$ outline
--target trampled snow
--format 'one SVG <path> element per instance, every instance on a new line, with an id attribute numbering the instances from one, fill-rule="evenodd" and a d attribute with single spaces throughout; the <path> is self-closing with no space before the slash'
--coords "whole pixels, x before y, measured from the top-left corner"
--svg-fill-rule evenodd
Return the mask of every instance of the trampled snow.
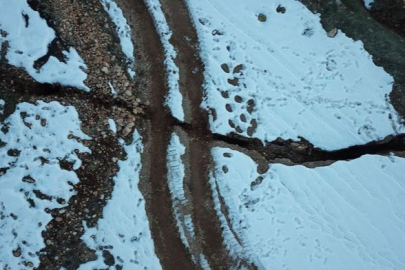
<path id="1" fill-rule="evenodd" d="M 244 136 L 258 138 L 264 141 L 272 141 L 277 138 L 298 140 L 302 136 L 318 147 L 329 150 L 334 150 L 381 139 L 389 135 L 404 131 L 403 125 L 398 123 L 399 118 L 389 101 L 389 94 L 392 90 L 393 78 L 380 67 L 375 66 L 370 55 L 365 51 L 362 42 L 352 40 L 339 31 L 334 38 L 330 38 L 320 24 L 319 15 L 311 13 L 300 1 L 290 0 L 251 1 L 213 0 L 187 0 L 190 12 L 198 33 L 201 49 L 201 56 L 205 65 L 205 100 L 203 107 L 215 109 L 216 115 L 211 115 L 211 128 L 213 132 L 224 134 L 234 132 Z"/>
<path id="2" fill-rule="evenodd" d="M 118 162 L 119 167 L 119 171 L 114 178 L 115 185 L 111 198 L 103 210 L 103 218 L 99 220 L 96 228 L 87 228 L 82 238 L 89 247 L 96 250 L 97 260 L 81 265 L 80 269 L 115 269 L 115 267 L 109 267 L 105 264 L 103 256 L 103 250 L 110 252 L 114 258 L 117 265 L 121 265 L 123 270 L 142 269 L 161 269 L 161 265 L 155 253 L 154 246 L 145 209 L 145 201 L 138 188 L 140 169 L 141 171 L 141 155 L 143 148 L 140 135 L 135 131 L 133 137 L 133 143 L 126 145 L 122 139 L 121 142 L 124 146 L 127 155 L 127 159 Z"/>
<path id="3" fill-rule="evenodd" d="M 177 53 L 174 48 L 170 41 L 172 34 L 161 7 L 159 0 L 146 0 L 145 2 L 148 7 L 150 13 L 153 18 L 154 22 L 161 39 L 165 52 L 165 60 L 164 60 L 167 70 L 167 78 L 169 89 L 168 94 L 166 98 L 166 104 L 169 108 L 173 116 L 179 120 L 184 122 L 184 113 L 182 105 L 183 98 L 179 86 L 179 69 L 176 65 L 174 61 L 176 59 Z"/>
<path id="4" fill-rule="evenodd" d="M 135 61 L 134 56 L 134 46 L 131 39 L 131 30 L 124 16 L 122 11 L 115 2 L 114 0 L 100 0 L 102 4 L 104 9 L 109 15 L 112 21 L 116 27 L 116 31 L 120 40 L 120 44 L 123 52 L 129 61 L 128 66 L 128 71 L 131 77 L 133 78 L 135 74 L 132 69 Z"/>
<path id="5" fill-rule="evenodd" d="M 38 70 L 34 69 L 34 62 L 48 53 L 48 46 L 55 38 L 55 32 L 47 24 L 45 20 L 40 17 L 38 12 L 31 9 L 25 0 L 14 0 L 12 1 L 0 0 L 0 29 L 7 34 L 4 38 L 0 33 L 0 43 L 7 41 L 9 47 L 6 56 L 9 64 L 18 67 L 22 67 L 37 81 L 43 83 L 59 83 L 62 85 L 76 87 L 89 92 L 89 88 L 83 83 L 87 76 L 85 72 L 86 66 L 84 62 L 75 49 L 71 48 L 63 53 L 65 57 L 64 62 L 59 61 L 56 57 L 51 56 L 48 61 L 43 67 Z"/>
<path id="6" fill-rule="evenodd" d="M 38 251 L 45 246 L 41 233 L 52 218 L 44 209 L 64 208 L 70 197 L 75 194 L 72 185 L 77 184 L 79 180 L 74 171 L 68 171 L 60 168 L 60 161 L 64 160 L 75 164 L 73 169 L 78 169 L 81 164 L 75 150 L 82 153 L 91 151 L 73 138 L 91 139 L 80 130 L 80 122 L 76 110 L 70 106 L 64 106 L 57 102 L 46 103 L 39 100 L 36 104 L 24 103 L 18 104 L 15 112 L 6 119 L 4 123 L 0 123 L 0 235 L 0 269 L 31 269 L 28 265 L 29 261 L 35 268 L 39 263 Z M 51 199 L 41 199 L 36 194 L 37 190 Z"/>
<path id="7" fill-rule="evenodd" d="M 222 197 L 229 211 L 229 218 L 235 235 L 227 229 L 224 234 L 229 247 L 233 252 L 255 263 L 261 269 L 311 269 L 340 270 L 345 269 L 368 270 L 405 269 L 405 255 L 404 251 L 405 235 L 405 179 L 404 175 L 405 159 L 393 156 L 386 157 L 369 155 L 350 161 L 339 161 L 329 166 L 312 169 L 301 166 L 287 166 L 279 164 L 271 164 L 269 170 L 260 176 L 257 171 L 257 165 L 247 156 L 239 152 L 224 148 L 216 148 L 212 151 L 216 166 L 211 182 L 214 187 L 218 186 L 220 194 L 216 193 L 218 214 L 223 217 L 219 209 L 218 195 Z"/>

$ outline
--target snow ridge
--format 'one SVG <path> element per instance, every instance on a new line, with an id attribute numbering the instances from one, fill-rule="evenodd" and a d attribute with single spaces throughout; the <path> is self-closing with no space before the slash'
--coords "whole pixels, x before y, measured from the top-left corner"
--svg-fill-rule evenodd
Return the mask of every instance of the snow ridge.
<path id="1" fill-rule="evenodd" d="M 164 62 L 166 66 L 167 70 L 167 77 L 169 88 L 169 92 L 166 98 L 166 104 L 169 108 L 173 116 L 179 120 L 184 122 L 184 113 L 182 105 L 183 98 L 179 86 L 179 69 L 176 65 L 174 61 L 176 59 L 177 53 L 174 48 L 170 41 L 172 34 L 161 7 L 159 0 L 146 0 L 145 2 L 154 21 L 156 27 L 161 39 L 165 52 L 165 58 Z"/>
<path id="2" fill-rule="evenodd" d="M 185 194 L 184 186 L 185 168 L 181 158 L 185 153 L 185 146 L 180 141 L 179 136 L 173 132 L 167 153 L 168 184 L 172 199 L 173 210 L 180 237 L 183 243 L 190 251 L 193 261 L 201 266 L 202 269 L 206 270 L 211 269 L 203 253 L 198 257 L 194 254 L 192 244 L 195 240 L 194 222 L 191 215 L 187 209 L 189 202 Z"/>

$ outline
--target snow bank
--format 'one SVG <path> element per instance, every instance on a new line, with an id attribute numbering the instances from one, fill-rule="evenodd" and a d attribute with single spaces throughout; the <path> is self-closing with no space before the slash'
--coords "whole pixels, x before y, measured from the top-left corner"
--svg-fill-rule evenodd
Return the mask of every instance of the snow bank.
<path id="1" fill-rule="evenodd" d="M 104 208 L 103 213 L 103 218 L 99 220 L 96 228 L 87 228 L 82 238 L 89 247 L 96 250 L 97 260 L 81 265 L 80 269 L 115 269 L 115 267 L 108 267 L 105 263 L 103 257 L 103 251 L 110 252 L 114 258 L 116 265 L 120 265 L 123 270 L 132 269 L 162 269 L 154 250 L 154 246 L 145 209 L 145 201 L 138 188 L 139 179 L 139 175 L 141 168 L 141 155 L 143 148 L 140 135 L 135 131 L 133 137 L 133 143 L 125 145 L 123 140 L 120 141 L 124 146 L 128 159 L 118 162 L 119 167 L 119 171 L 114 178 L 115 183 L 112 197 Z"/>
<path id="2" fill-rule="evenodd" d="M 179 136 L 173 132 L 167 153 L 168 184 L 171 195 L 174 214 L 178 231 L 179 231 L 180 237 L 183 243 L 190 251 L 193 261 L 201 266 L 202 269 L 207 270 L 211 268 L 202 253 L 198 259 L 194 254 L 192 245 L 189 241 L 196 241 L 195 237 L 194 224 L 191 214 L 188 213 L 187 208 L 189 202 L 186 197 L 184 188 L 185 168 L 181 158 L 185 153 L 185 147 L 180 141 Z"/>
<path id="3" fill-rule="evenodd" d="M 159 0 L 146 0 L 145 2 L 148 7 L 150 13 L 154 20 L 155 25 L 160 36 L 165 52 L 165 63 L 167 70 L 167 76 L 169 88 L 169 92 L 166 99 L 166 104 L 169 108 L 173 116 L 179 120 L 184 122 L 184 113 L 182 103 L 183 98 L 179 86 L 179 70 L 174 61 L 176 59 L 177 53 L 174 48 L 170 41 L 172 33 L 168 25 L 160 4 Z"/>
<path id="4" fill-rule="evenodd" d="M 0 1 L 0 30 L 7 32 L 6 37 L 0 37 L 0 42 L 8 41 L 9 48 L 6 55 L 9 64 L 17 67 L 21 67 L 25 68 L 29 75 L 39 82 L 44 83 L 60 83 L 61 85 L 77 87 L 85 91 L 91 90 L 83 83 L 88 75 L 83 71 L 87 68 L 83 61 L 74 48 L 70 48 L 69 51 L 64 51 L 65 58 L 65 62 L 61 62 L 56 58 L 51 56 L 48 61 L 39 71 L 34 68 L 34 62 L 48 53 L 48 45 L 55 39 L 55 33 L 39 15 L 39 13 L 33 10 L 28 6 L 27 1 L 21 0 L 16 0 L 12 1 Z"/>
<path id="5" fill-rule="evenodd" d="M 113 0 L 100 0 L 102 4 L 104 9 L 109 15 L 112 21 L 116 27 L 116 31 L 120 40 L 120 44 L 123 52 L 126 56 L 129 62 L 128 65 L 128 71 L 132 78 L 136 75 L 132 69 L 135 61 L 134 56 L 134 46 L 131 39 L 131 30 L 124 16 L 122 10 L 118 6 Z"/>
<path id="6" fill-rule="evenodd" d="M 222 196 L 229 211 L 229 217 L 235 234 L 224 234 L 230 248 L 236 253 L 257 264 L 260 269 L 323 269 L 334 270 L 349 269 L 368 270 L 405 269 L 405 254 L 402 249 L 405 238 L 405 178 L 403 174 L 405 159 L 393 156 L 387 157 L 367 155 L 355 160 L 337 162 L 329 166 L 312 169 L 301 166 L 288 166 L 277 164 L 270 165 L 270 169 L 263 175 L 257 174 L 257 165 L 244 154 L 224 148 L 214 148 L 212 152 L 216 163 L 216 168 L 211 181 L 218 186 L 220 194 L 213 194 L 217 197 Z"/>
<path id="7" fill-rule="evenodd" d="M 240 1 L 186 0 L 200 40 L 201 56 L 205 65 L 205 97 L 203 107 L 215 109 L 217 118 L 210 117 L 211 131 L 222 134 L 234 132 L 247 137 L 254 137 L 266 141 L 272 141 L 277 138 L 298 140 L 302 136 L 318 147 L 328 150 L 334 150 L 381 139 L 389 135 L 404 131 L 403 125 L 399 124 L 399 117 L 389 102 L 389 94 L 392 90 L 393 78 L 380 67 L 375 66 L 370 55 L 365 51 L 362 43 L 346 37 L 340 30 L 334 38 L 329 38 L 321 25 L 319 15 L 312 14 L 300 1 L 290 0 L 274 0 L 264 2 L 260 0 Z"/>
<path id="8" fill-rule="evenodd" d="M 4 123 L 0 123 L 0 235 L 0 269 L 28 269 L 28 262 L 35 267 L 39 264 L 38 252 L 45 246 L 41 233 L 52 218 L 44 209 L 64 208 L 67 204 L 60 204 L 62 198 L 65 203 L 75 193 L 72 186 L 80 182 L 74 171 L 63 170 L 59 165 L 61 160 L 74 163 L 74 169 L 79 169 L 81 162 L 75 152 L 90 152 L 90 150 L 75 139 L 69 139 L 72 135 L 74 138 L 91 139 L 80 130 L 80 122 L 76 110 L 69 106 L 64 106 L 57 102 L 46 103 L 39 100 L 36 104 L 20 103 L 15 112 L 6 119 Z M 50 200 L 42 199 L 36 196 L 35 191 L 39 191 L 50 198 Z"/>

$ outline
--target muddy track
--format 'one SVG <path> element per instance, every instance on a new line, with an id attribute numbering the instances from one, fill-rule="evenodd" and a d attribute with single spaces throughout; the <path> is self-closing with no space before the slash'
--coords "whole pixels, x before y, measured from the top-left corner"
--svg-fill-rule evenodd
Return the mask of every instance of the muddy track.
<path id="1" fill-rule="evenodd" d="M 196 237 L 201 242 L 197 245 L 201 247 L 200 253 L 204 254 L 208 262 L 212 269 L 229 269 L 232 260 L 224 246 L 220 222 L 215 211 L 211 188 L 208 180 L 210 168 L 212 163 L 210 153 L 212 145 L 212 140 L 205 140 L 209 138 L 210 131 L 208 117 L 208 113 L 200 107 L 203 99 L 203 86 L 204 78 L 203 73 L 204 69 L 203 64 L 199 56 L 199 44 L 197 34 L 194 28 L 186 5 L 184 1 L 174 0 L 161 0 L 162 9 L 173 34 L 170 41 L 177 51 L 176 64 L 180 71 L 180 90 L 184 99 L 183 104 L 183 108 L 185 112 L 185 123 L 178 122 L 176 125 L 176 120 L 169 116 L 173 126 L 182 127 L 191 125 L 193 132 L 186 132 L 189 147 L 186 150 L 186 182 L 189 186 Z"/>
<path id="2" fill-rule="evenodd" d="M 168 89 L 166 84 L 163 49 L 152 19 L 145 4 L 142 0 L 122 1 L 133 14 L 135 27 L 133 29 L 137 50 L 142 53 L 137 58 L 136 74 L 143 74 L 138 78 L 136 90 L 150 101 L 149 114 L 147 118 L 137 119 L 145 144 L 144 153 L 142 157 L 143 163 L 141 174 L 141 189 L 146 201 L 146 208 L 154 241 L 156 252 L 164 269 L 178 269 L 179 265 L 184 269 L 194 269 L 195 267 L 188 252 L 179 238 L 171 206 L 171 198 L 167 183 L 166 153 L 173 127 L 165 120 L 169 112 L 164 106 L 165 98 Z"/>

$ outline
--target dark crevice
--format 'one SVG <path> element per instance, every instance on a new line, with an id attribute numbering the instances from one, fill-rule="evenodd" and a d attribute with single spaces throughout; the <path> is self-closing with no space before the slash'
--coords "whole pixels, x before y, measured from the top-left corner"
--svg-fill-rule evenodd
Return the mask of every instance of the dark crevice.
<path id="1" fill-rule="evenodd" d="M 269 162 L 273 162 L 278 159 L 287 159 L 296 164 L 304 164 L 308 162 L 328 161 L 351 160 L 358 158 L 364 155 L 387 155 L 393 152 L 398 152 L 405 151 L 405 134 L 392 135 L 380 140 L 371 142 L 363 145 L 356 145 L 343 149 L 332 151 L 323 150 L 315 147 L 309 142 L 303 138 L 298 141 L 278 139 L 269 143 L 263 144 L 261 140 L 254 138 L 247 138 L 235 133 L 231 133 L 227 135 L 217 134 L 198 126 L 195 128 L 190 124 L 179 121 L 173 117 L 169 116 L 171 120 L 171 124 L 183 129 L 192 138 L 197 138 L 201 140 L 217 142 L 223 142 L 229 145 L 234 145 L 247 150 L 256 152 L 263 156 Z"/>

